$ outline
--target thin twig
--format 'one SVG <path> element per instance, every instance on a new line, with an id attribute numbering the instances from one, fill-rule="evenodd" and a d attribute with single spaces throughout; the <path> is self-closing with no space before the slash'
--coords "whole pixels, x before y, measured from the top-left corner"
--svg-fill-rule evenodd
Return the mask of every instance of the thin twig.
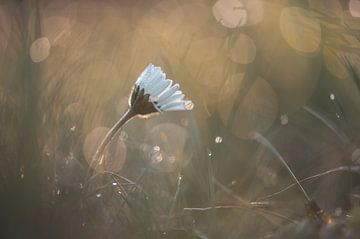
<path id="1" fill-rule="evenodd" d="M 346 171 L 354 172 L 359 173 L 360 171 L 360 166 L 341 166 L 334 169 L 329 170 L 315 175 L 310 176 L 306 178 L 299 180 L 299 182 L 305 182 L 309 180 L 317 178 L 328 175 L 329 174 L 337 172 Z M 260 200 L 268 199 L 286 191 L 294 186 L 298 185 L 295 183 L 293 183 L 282 189 L 278 191 L 264 197 L 261 197 Z"/>
<path id="2" fill-rule="evenodd" d="M 179 174 L 177 182 L 177 188 L 173 199 L 171 205 L 169 213 L 169 216 L 173 215 L 177 201 L 180 191 L 181 187 L 182 180 L 182 176 L 183 175 Z"/>
<path id="3" fill-rule="evenodd" d="M 269 204 L 268 202 L 264 202 L 254 201 L 250 202 L 244 199 L 237 195 L 231 190 L 222 184 L 214 178 L 214 183 L 222 190 L 226 193 L 238 200 L 238 202 L 242 205 L 238 206 L 240 207 L 254 211 L 255 213 L 259 213 L 273 215 L 286 220 L 286 221 L 290 221 L 294 224 L 296 222 L 292 220 L 283 215 L 277 213 L 269 210 L 265 208 L 270 205 Z"/>
<path id="4" fill-rule="evenodd" d="M 184 210 L 189 211 L 198 211 L 202 212 L 217 209 L 248 209 L 250 208 L 239 205 L 216 205 L 216 206 L 200 208 L 199 207 L 195 208 L 184 208 Z M 263 213 L 272 215 L 280 218 L 294 224 L 298 224 L 297 222 L 281 214 L 270 211 L 266 211 L 261 209 L 256 209 L 259 211 Z"/>
<path id="5" fill-rule="evenodd" d="M 309 113 L 322 122 L 331 130 L 335 133 L 344 145 L 350 144 L 349 143 L 350 141 L 346 134 L 333 122 L 325 116 L 307 106 L 302 107 Z"/>
<path id="6" fill-rule="evenodd" d="M 298 185 L 302 192 L 308 202 L 311 202 L 311 200 L 304 188 L 302 186 L 297 178 L 288 165 L 281 155 L 273 145 L 263 136 L 257 132 L 254 132 L 253 135 L 255 140 L 257 141 L 269 149 L 286 168 L 289 173 L 292 177 L 295 182 L 296 185 Z"/>

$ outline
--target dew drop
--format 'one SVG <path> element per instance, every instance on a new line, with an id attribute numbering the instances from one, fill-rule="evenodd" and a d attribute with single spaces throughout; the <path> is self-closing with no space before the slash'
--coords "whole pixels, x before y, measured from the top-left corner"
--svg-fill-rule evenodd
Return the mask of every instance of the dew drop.
<path id="1" fill-rule="evenodd" d="M 185 102 L 185 109 L 188 110 L 192 110 L 194 107 L 194 105 L 192 101 L 189 100 Z"/>
<path id="2" fill-rule="evenodd" d="M 21 166 L 20 169 L 20 178 L 23 179 L 25 175 L 24 174 L 24 166 Z"/>
<path id="3" fill-rule="evenodd" d="M 335 100 L 335 96 L 332 92 L 329 97 L 330 97 L 331 100 Z"/>
<path id="4" fill-rule="evenodd" d="M 210 158 L 212 155 L 212 153 L 210 149 L 207 149 L 207 153 Z"/>
<path id="5" fill-rule="evenodd" d="M 222 143 L 223 139 L 222 137 L 218 136 L 215 138 L 215 143 L 219 144 Z"/>
<path id="6" fill-rule="evenodd" d="M 95 197 L 99 198 L 103 195 L 100 193 L 99 193 L 95 195 L 97 196 Z"/>
<path id="7" fill-rule="evenodd" d="M 153 150 L 150 154 L 150 159 L 151 163 L 156 164 L 160 163 L 163 159 L 162 153 L 160 151 L 160 147 L 158 146 L 154 146 Z"/>
<path id="8" fill-rule="evenodd" d="M 115 186 L 118 184 L 115 182 L 113 182 L 112 185 Z"/>
<path id="9" fill-rule="evenodd" d="M 75 132 L 76 126 L 75 125 L 71 127 L 70 130 L 71 132 Z"/>
<path id="10" fill-rule="evenodd" d="M 280 121 L 281 125 L 287 125 L 288 123 L 288 116 L 284 114 L 285 115 L 281 115 L 280 117 Z"/>

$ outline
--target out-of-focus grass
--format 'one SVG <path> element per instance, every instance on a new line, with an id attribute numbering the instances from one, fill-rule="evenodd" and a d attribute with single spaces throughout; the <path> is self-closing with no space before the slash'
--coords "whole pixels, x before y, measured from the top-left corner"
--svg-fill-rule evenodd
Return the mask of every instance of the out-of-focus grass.
<path id="1" fill-rule="evenodd" d="M 222 0 L 216 1 L 137 0 L 19 1 L 2 0 L 0 5 L 0 180 L 1 238 L 339 238 L 354 238 L 358 235 L 359 177 L 359 72 L 360 55 L 358 5 L 355 0 L 343 1 L 321 1 Z M 89 159 L 106 131 L 123 114 L 132 85 L 145 66 L 151 62 L 162 67 L 169 78 L 181 84 L 183 91 L 196 103 L 193 112 L 166 113 L 149 119 L 136 119 L 128 123 L 109 146 L 102 167 L 89 168 Z M 309 197 L 317 202 L 332 218 L 332 225 L 323 225 L 306 214 L 304 196 L 296 186 L 276 194 L 294 182 L 274 151 L 278 152 L 302 184 Z M 263 144 L 250 137 L 255 131 L 272 145 Z M 324 172 L 334 169 L 344 169 L 319 176 Z"/>

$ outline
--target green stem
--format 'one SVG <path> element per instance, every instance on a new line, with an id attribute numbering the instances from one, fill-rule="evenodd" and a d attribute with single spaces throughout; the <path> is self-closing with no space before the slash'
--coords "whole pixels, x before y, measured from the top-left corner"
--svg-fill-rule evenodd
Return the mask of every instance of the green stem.
<path id="1" fill-rule="evenodd" d="M 99 145 L 92 159 L 91 164 L 92 165 L 96 162 L 97 162 L 100 157 L 102 156 L 104 151 L 106 147 L 111 141 L 115 135 L 122 127 L 124 125 L 132 118 L 137 115 L 136 114 L 135 111 L 130 107 L 123 115 L 114 125 L 108 132 Z"/>

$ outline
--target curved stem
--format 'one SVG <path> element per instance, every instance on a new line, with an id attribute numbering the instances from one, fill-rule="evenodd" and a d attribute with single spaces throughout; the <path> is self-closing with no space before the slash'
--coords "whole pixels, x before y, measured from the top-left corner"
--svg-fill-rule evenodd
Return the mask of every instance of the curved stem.
<path id="1" fill-rule="evenodd" d="M 111 141 L 115 135 L 122 127 L 124 125 L 132 118 L 137 115 L 136 114 L 135 111 L 130 107 L 123 115 L 114 125 L 108 132 L 99 145 L 92 159 L 91 164 L 91 165 L 99 159 L 99 157 L 101 157 L 106 147 Z"/>

